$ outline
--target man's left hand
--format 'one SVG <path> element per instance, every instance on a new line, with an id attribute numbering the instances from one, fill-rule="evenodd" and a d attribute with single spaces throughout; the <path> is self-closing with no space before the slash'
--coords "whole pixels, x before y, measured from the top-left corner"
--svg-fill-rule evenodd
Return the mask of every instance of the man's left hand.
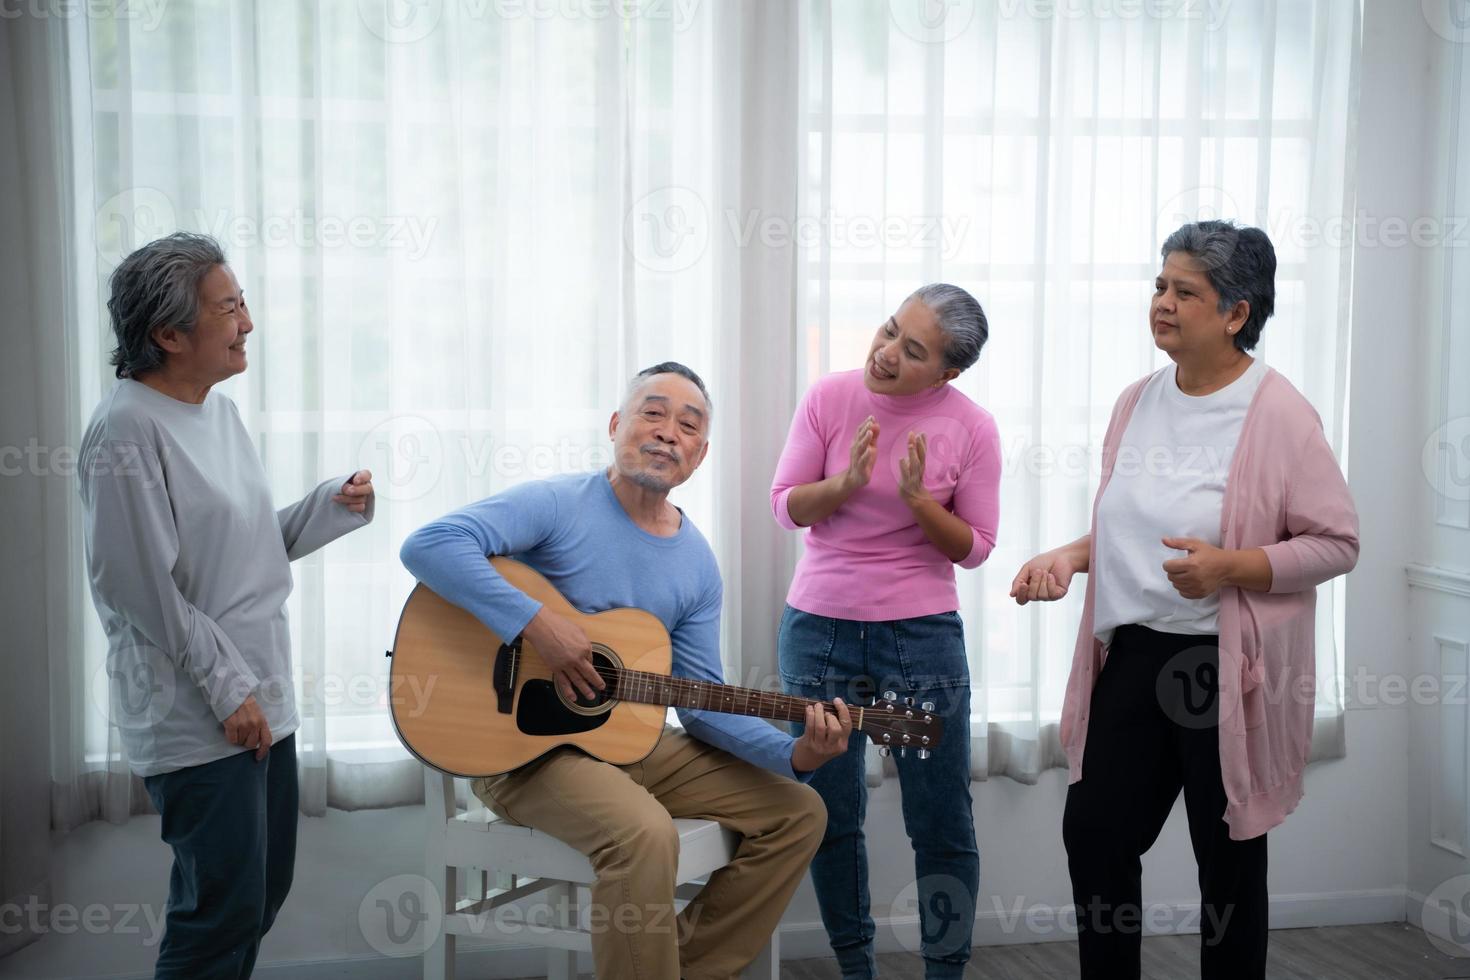
<path id="1" fill-rule="evenodd" d="M 832 702 L 836 714 L 829 713 L 824 705 L 815 702 L 807 705 L 805 711 L 805 732 L 795 742 L 791 757 L 792 769 L 798 773 L 812 772 L 827 762 L 841 755 L 846 751 L 853 723 L 848 708 L 839 697 Z"/>

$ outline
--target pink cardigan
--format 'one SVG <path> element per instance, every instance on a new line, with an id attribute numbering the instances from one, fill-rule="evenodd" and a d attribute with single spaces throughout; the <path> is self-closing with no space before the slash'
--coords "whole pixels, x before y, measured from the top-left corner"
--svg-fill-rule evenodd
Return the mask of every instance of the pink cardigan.
<path id="1" fill-rule="evenodd" d="M 1272 570 L 1272 587 L 1266 593 L 1222 588 L 1219 615 L 1219 744 L 1231 839 L 1246 840 L 1278 826 L 1300 801 L 1313 724 L 1315 693 L 1315 586 L 1353 569 L 1358 556 L 1358 519 L 1347 485 L 1312 406 L 1281 374 L 1268 368 L 1247 412 L 1229 472 L 1222 507 L 1222 548 L 1264 548 Z M 1069 761 L 1070 783 L 1082 779 L 1091 694 L 1108 652 L 1094 637 L 1095 583 L 1089 574 L 1079 633 L 1062 713 L 1061 739 Z M 1097 503 L 1109 481 L 1122 437 L 1147 377 L 1127 387 L 1115 405 L 1105 437 L 1101 483 L 1093 507 L 1090 567 L 1096 567 Z"/>

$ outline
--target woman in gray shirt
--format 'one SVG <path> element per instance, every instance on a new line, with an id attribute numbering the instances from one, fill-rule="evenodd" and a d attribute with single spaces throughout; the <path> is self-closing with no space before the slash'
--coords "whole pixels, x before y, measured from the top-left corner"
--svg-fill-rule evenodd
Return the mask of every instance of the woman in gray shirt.
<path id="1" fill-rule="evenodd" d="M 292 586 L 289 562 L 372 520 L 374 491 L 367 470 L 327 481 L 295 504 L 275 509 L 264 469 L 232 400 L 210 388 L 246 369 L 246 340 L 254 327 L 241 289 L 217 242 L 205 236 L 178 232 L 129 254 L 113 273 L 108 308 L 118 346 L 111 356 L 119 381 L 99 404 L 84 434 L 79 471 L 92 595 L 109 642 L 112 713 L 133 770 L 141 776 L 162 818 L 161 833 L 175 857 L 155 977 L 238 978 L 250 976 L 259 946 L 290 886 L 294 860 L 298 793 L 293 732 L 298 728 L 285 603 Z"/>

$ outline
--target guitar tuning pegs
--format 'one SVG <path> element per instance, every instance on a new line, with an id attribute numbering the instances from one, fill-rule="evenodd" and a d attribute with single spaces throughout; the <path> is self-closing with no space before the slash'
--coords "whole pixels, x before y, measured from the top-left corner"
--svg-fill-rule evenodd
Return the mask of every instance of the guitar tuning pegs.
<path id="1" fill-rule="evenodd" d="M 905 758 L 907 752 L 906 748 L 899 748 L 899 754 L 900 758 Z"/>
<path id="2" fill-rule="evenodd" d="M 921 710 L 927 713 L 932 713 L 935 709 L 935 704 L 931 701 L 925 701 L 920 706 Z"/>
<path id="3" fill-rule="evenodd" d="M 915 704 L 915 700 L 912 696 L 904 698 L 904 703 L 906 707 L 912 708 Z"/>
<path id="4" fill-rule="evenodd" d="M 922 748 L 917 751 L 917 758 L 924 761 L 932 755 L 929 749 Z"/>
<path id="5" fill-rule="evenodd" d="M 895 692 L 891 691 L 885 691 L 883 697 L 884 700 L 887 701 L 892 702 L 896 700 L 896 696 Z"/>
<path id="6" fill-rule="evenodd" d="M 886 745 L 879 746 L 879 755 L 883 758 L 887 758 L 891 756 L 891 749 Z"/>

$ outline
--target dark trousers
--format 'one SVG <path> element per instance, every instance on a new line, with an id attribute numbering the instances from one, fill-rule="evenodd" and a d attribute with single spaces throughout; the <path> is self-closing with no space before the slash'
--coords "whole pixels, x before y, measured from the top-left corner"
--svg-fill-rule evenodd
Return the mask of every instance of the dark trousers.
<path id="1" fill-rule="evenodd" d="M 251 976 L 262 936 L 269 930 L 290 888 L 295 858 L 298 796 L 294 734 L 271 747 L 267 759 L 257 762 L 253 751 L 244 751 L 214 762 L 145 778 L 145 785 L 161 817 L 161 836 L 174 853 L 166 913 L 166 924 L 155 970 L 155 980 L 242 980 Z"/>
<path id="2" fill-rule="evenodd" d="M 1142 932 L 1141 856 L 1153 845 L 1182 788 L 1201 893 L 1201 977 L 1205 980 L 1264 980 L 1268 922 L 1266 835 L 1243 841 L 1231 840 L 1223 815 L 1227 805 L 1218 757 L 1218 637 L 1160 633 L 1138 625 L 1118 629 L 1092 695 L 1082 779 L 1069 787 L 1062 827 L 1078 918 L 1081 975 L 1084 980 L 1138 980 Z"/>

